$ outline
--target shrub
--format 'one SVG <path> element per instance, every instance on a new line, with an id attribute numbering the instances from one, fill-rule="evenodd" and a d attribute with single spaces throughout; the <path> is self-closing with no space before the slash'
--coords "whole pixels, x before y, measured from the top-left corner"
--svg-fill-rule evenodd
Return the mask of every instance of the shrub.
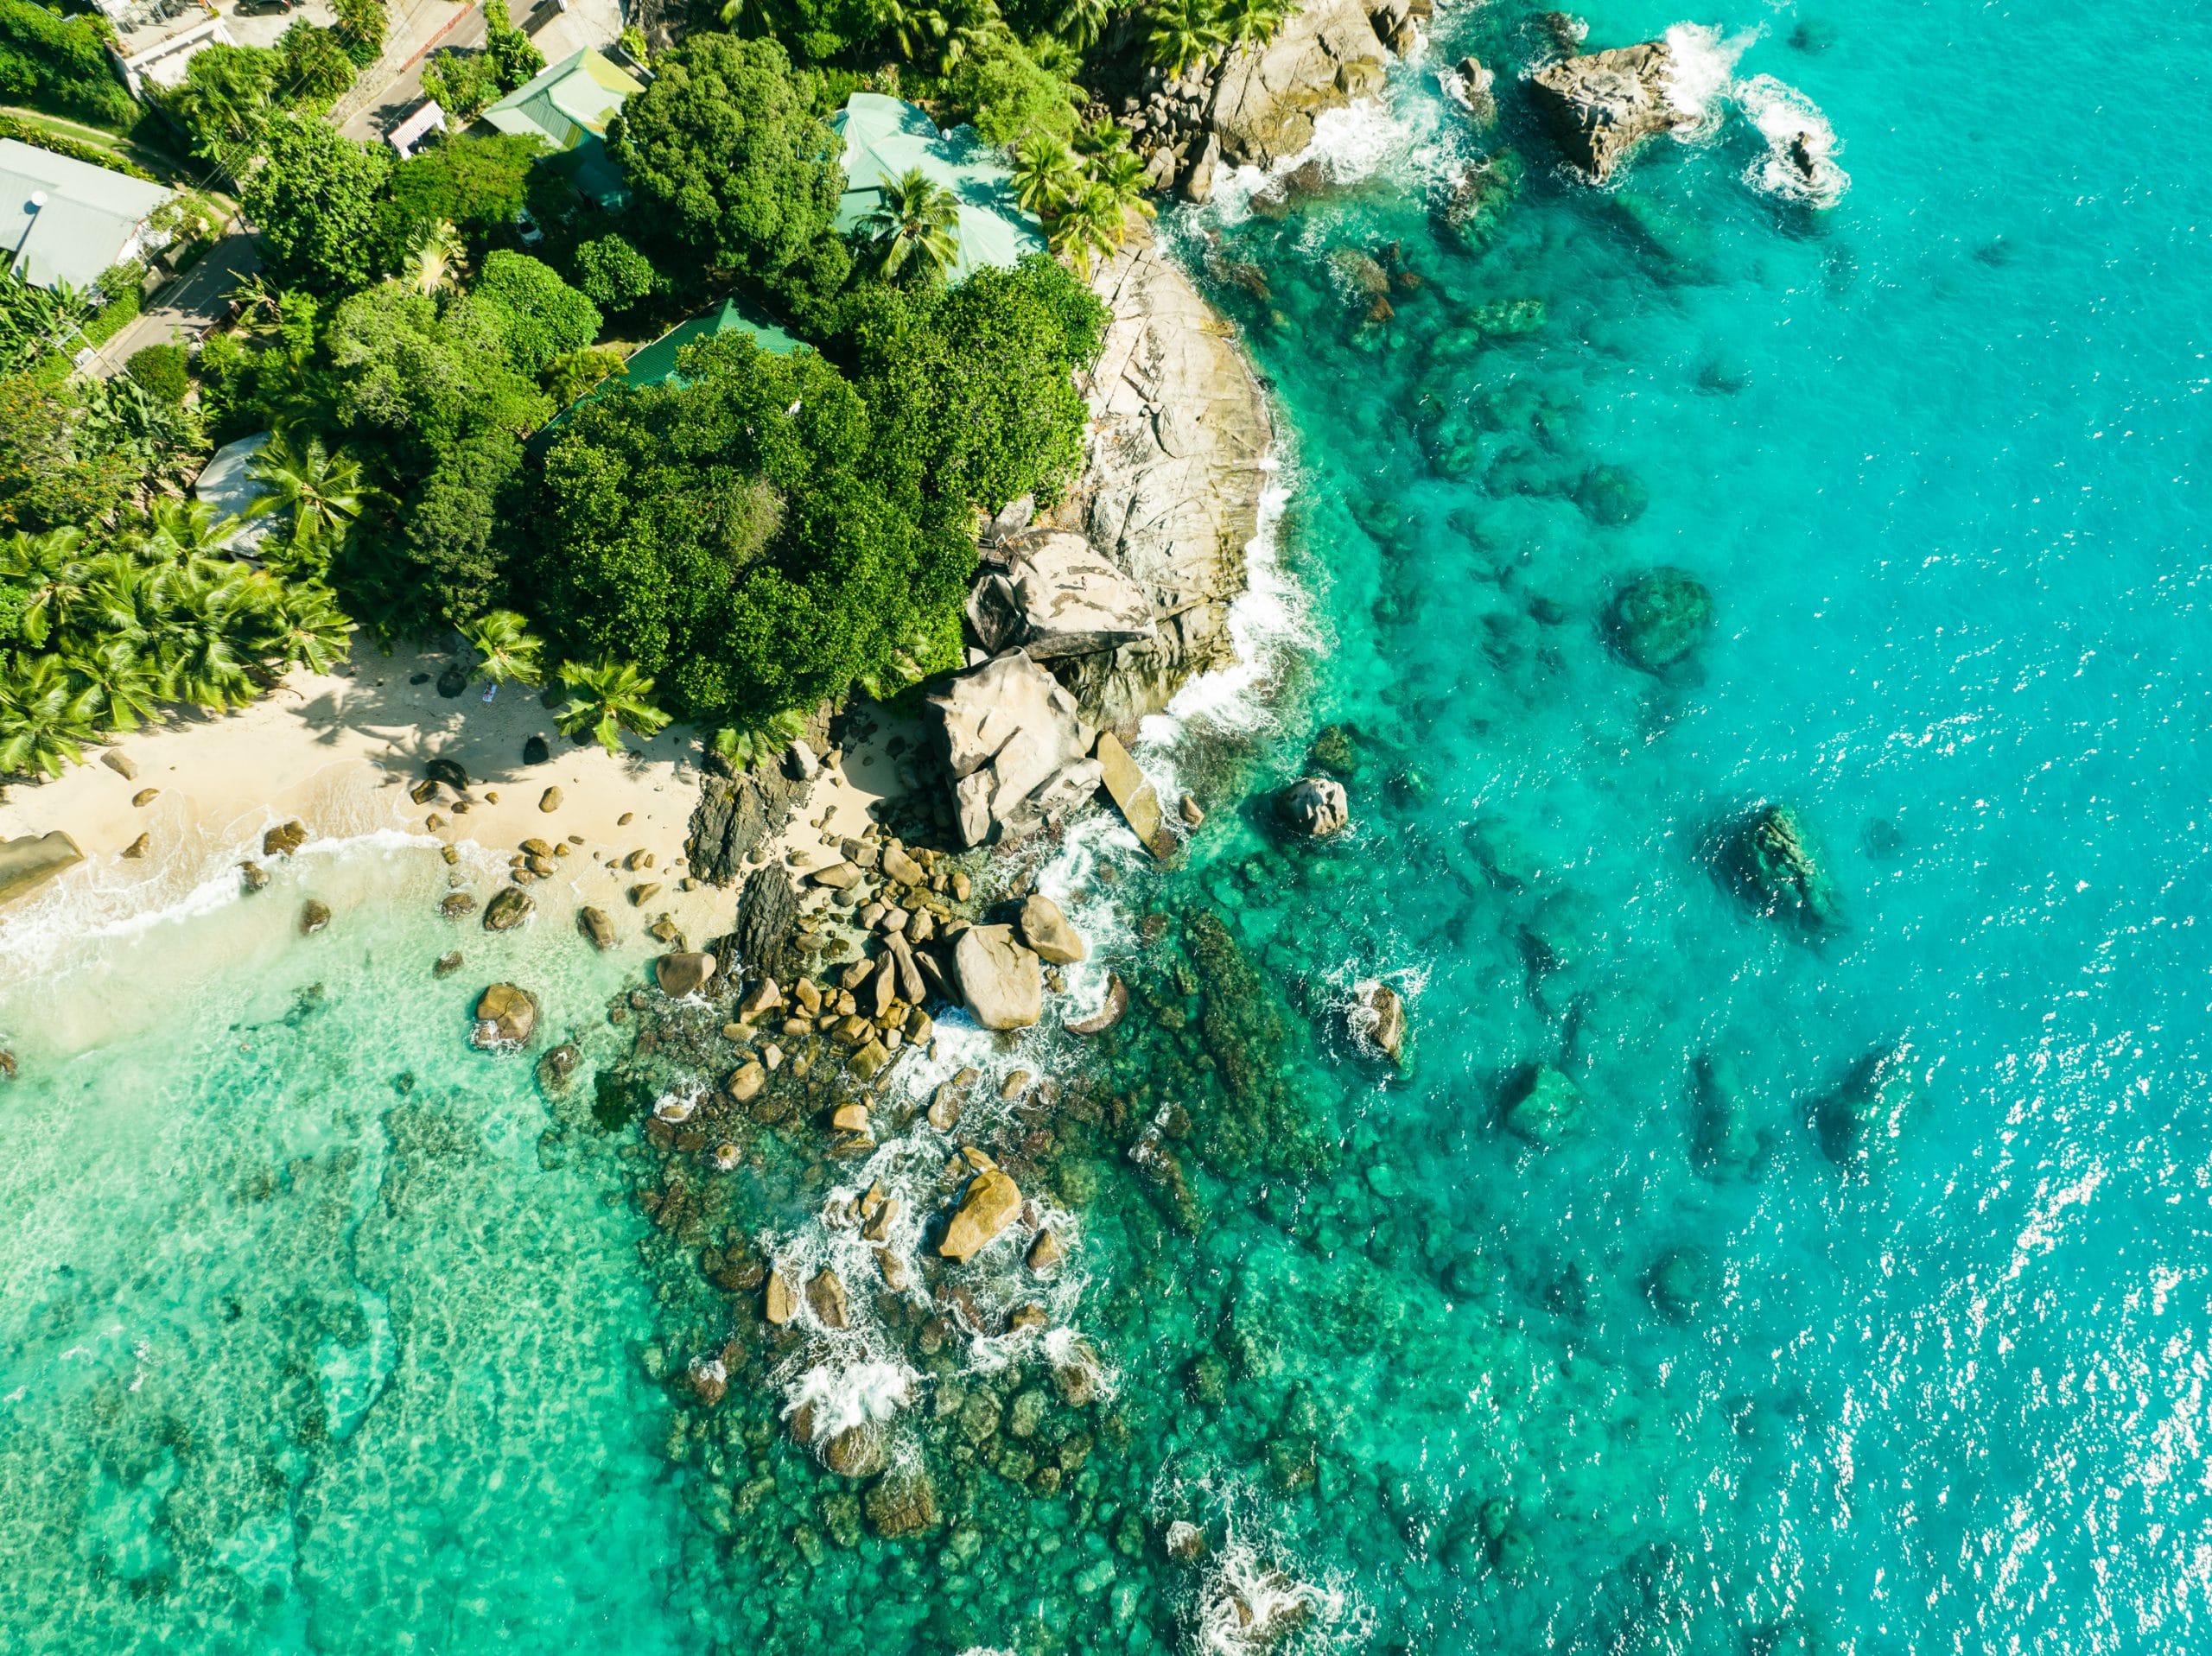
<path id="1" fill-rule="evenodd" d="M 652 263 L 620 234 L 611 234 L 582 244 L 575 249 L 573 261 L 575 286 L 603 311 L 620 312 L 645 297 L 653 290 L 658 276 Z"/>
<path id="2" fill-rule="evenodd" d="M 139 111 L 129 93 L 117 79 L 104 48 L 113 32 L 105 17 L 96 13 L 67 17 L 35 0 L 0 0 L 0 100 L 27 105 L 122 130 L 134 124 Z"/>
<path id="3" fill-rule="evenodd" d="M 589 298 L 565 282 L 550 267 L 531 256 L 500 249 L 487 257 L 470 297 L 479 307 L 487 307 L 499 318 L 508 357 L 518 370 L 534 378 L 542 374 L 562 353 L 589 346 L 602 326 L 599 310 Z"/>
<path id="4" fill-rule="evenodd" d="M 358 66 L 364 68 L 375 62 L 380 55 L 386 37 L 388 20 L 383 0 L 332 0 L 336 28 L 349 57 Z"/>
<path id="5" fill-rule="evenodd" d="M 189 385 L 185 347 L 173 343 L 146 346 L 131 355 L 124 369 L 130 377 L 156 396 L 173 404 L 182 403 Z"/>
<path id="6" fill-rule="evenodd" d="M 496 67 L 486 54 L 448 48 L 434 54 L 423 68 L 422 85 L 425 95 L 438 103 L 455 124 L 465 126 L 502 94 Z"/>
<path id="7" fill-rule="evenodd" d="M 353 83 L 358 69 L 343 38 L 334 30 L 315 26 L 302 17 L 292 23 L 278 42 L 276 95 L 283 105 L 318 112 L 327 110 Z"/>

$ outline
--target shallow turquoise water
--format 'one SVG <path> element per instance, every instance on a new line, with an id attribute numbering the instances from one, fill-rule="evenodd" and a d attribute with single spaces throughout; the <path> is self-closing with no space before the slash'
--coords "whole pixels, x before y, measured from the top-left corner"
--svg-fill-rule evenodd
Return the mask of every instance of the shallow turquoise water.
<path id="1" fill-rule="evenodd" d="M 461 1042 L 455 986 L 512 970 L 610 1059 L 598 1008 L 623 973 L 543 928 L 435 985 L 437 867 L 365 851 L 331 932 L 295 939 L 289 888 L 120 950 L 111 974 L 11 993 L 0 1010 L 27 1076 L 0 1098 L 0 1646 L 35 1650 L 1248 1650 L 1227 1595 L 1275 1568 L 1309 1588 L 1292 1646 L 1384 1651 L 2126 1651 L 2194 1648 L 2212 1605 L 2207 1442 L 2206 832 L 2203 281 L 2212 20 L 2182 5 L 1940 7 L 1873 1 L 1825 12 L 1594 8 L 1593 47 L 1697 21 L 1825 112 L 1851 187 L 1818 214 L 1758 191 L 1739 95 L 1703 143 L 1659 143 L 1608 196 L 1559 181 L 1518 110 L 1479 139 L 1432 75 L 1468 48 L 1503 65 L 1533 46 L 1511 8 L 1447 13 L 1387 113 L 1333 134 L 1345 187 L 1276 220 L 1225 207 L 1175 226 L 1277 385 L 1292 448 L 1283 557 L 1309 596 L 1272 721 L 1247 703 L 1151 752 L 1191 777 L 1294 776 L 1319 723 L 1356 728 L 1350 842 L 1300 853 L 1223 796 L 1186 868 L 1108 883 L 1070 859 L 1070 893 L 1173 917 L 1160 945 L 1113 944 L 1140 1008 L 1090 1055 L 1046 1046 L 1074 1100 L 1024 1175 L 1081 1215 L 1073 1320 L 1117 1371 L 1111 1402 L 1046 1422 L 1097 1446 L 1054 1494 L 975 1466 L 940 1399 L 1034 1387 L 942 1360 L 899 1429 L 938 1476 L 944 1524 L 906 1542 L 866 1536 L 850 1493 L 774 1428 L 782 1394 L 747 1386 L 695 1431 L 649 1374 L 758 1325 L 634 1215 L 617 1135 Z M 1714 872 L 1719 836 L 1765 800 L 1800 809 L 1837 881 L 1844 924 L 1815 940 L 1751 911 Z M 1664 562 L 1711 587 L 1719 624 L 1693 670 L 1656 679 L 1608 649 L 1599 620 L 1621 581 Z M 1896 1139 L 1856 1177 L 1827 1159 L 1805 1112 L 1868 1053 L 1906 1043 L 1916 1088 Z M 1433 210 L 1450 169 L 1510 143 L 1533 162 L 1524 192 L 1480 254 L 1436 233 Z M 1344 1031 L 1349 985 L 1379 972 L 1408 994 L 1416 1061 L 1391 1079 Z M 1541 1061 L 1576 1081 L 1583 1119 L 1549 1148 L 1502 1124 L 1510 1078 Z M 738 1229 L 803 1227 L 826 1177 L 787 1157 L 747 1190 Z M 1368 327 L 1352 260 L 1392 244 L 1424 284 Z M 1536 299 L 1535 332 L 1471 336 L 1478 306 Z M 102 998 L 134 1013 L 103 1044 L 55 1007 Z M 1205 1561 L 1166 1556 L 1174 1519 L 1205 1530 Z M 1736 1112 L 1715 1132 L 1700 1058 Z M 1165 1145 L 1183 1192 L 1131 1150 Z"/>

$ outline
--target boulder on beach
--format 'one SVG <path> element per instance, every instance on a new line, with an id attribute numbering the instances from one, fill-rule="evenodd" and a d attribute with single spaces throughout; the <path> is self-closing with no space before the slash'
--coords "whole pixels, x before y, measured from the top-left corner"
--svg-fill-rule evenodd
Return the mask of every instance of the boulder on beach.
<path id="1" fill-rule="evenodd" d="M 700 991 L 715 974 L 718 963 L 715 955 L 696 951 L 683 951 L 663 955 L 655 963 L 656 980 L 663 993 L 671 999 L 682 999 Z"/>
<path id="2" fill-rule="evenodd" d="M 579 909 L 576 917 L 579 931 L 597 949 L 603 952 L 613 947 L 616 942 L 616 934 L 611 917 L 603 910 L 594 906 L 586 905 Z"/>
<path id="3" fill-rule="evenodd" d="M 299 850 L 309 835 L 302 822 L 295 820 L 268 829 L 264 834 L 262 843 L 262 849 L 264 856 L 292 855 Z"/>
<path id="4" fill-rule="evenodd" d="M 529 896 L 518 888 L 509 886 L 500 890 L 486 903 L 482 919 L 483 929 L 492 931 L 505 931 L 518 928 L 526 921 L 534 910 L 534 904 Z"/>
<path id="5" fill-rule="evenodd" d="M 958 828 L 964 845 L 1019 839 L 1064 817 L 1088 801 L 1101 784 L 1103 771 L 1091 754 L 1096 732 L 1080 718 L 1074 700 L 1052 676 L 1019 650 L 1010 650 L 952 681 L 944 693 L 928 698 L 945 741 Z"/>
<path id="6" fill-rule="evenodd" d="M 480 996 L 475 1010 L 476 1025 L 472 1037 L 473 1044 L 482 1050 L 519 1045 L 528 1041 L 535 1027 L 539 1008 L 533 996 L 516 985 L 502 982 L 490 985 Z"/>
<path id="7" fill-rule="evenodd" d="M 27 835 L 0 842 L 0 904 L 23 895 L 84 859 L 81 850 L 68 834 L 56 829 L 42 835 Z"/>
<path id="8" fill-rule="evenodd" d="M 1738 828 L 1725 854 L 1730 871 L 1744 896 L 1764 914 L 1791 920 L 1809 933 L 1834 927 L 1841 917 L 1837 893 L 1804 822 L 1789 804 L 1771 804 L 1760 807 Z"/>
<path id="9" fill-rule="evenodd" d="M 964 1262 L 1001 1234 L 1019 1215 L 1022 1203 L 1021 1193 L 1013 1178 L 995 1166 L 980 1171 L 969 1182 L 959 1204 L 949 1222 L 938 1253 L 946 1259 Z"/>
<path id="10" fill-rule="evenodd" d="M 1694 576 L 1678 568 L 1664 567 L 1647 572 L 1624 585 L 1614 595 L 1605 613 L 1605 628 L 1609 642 L 1624 658 L 1646 672 L 1662 676 L 1681 666 L 1709 639 L 1714 626 L 1713 604 L 1709 590 Z"/>
<path id="11" fill-rule="evenodd" d="M 1005 574 L 986 573 L 971 592 L 966 612 L 985 648 L 995 652 L 1019 647 L 1033 660 L 1099 652 L 1150 640 L 1157 634 L 1150 598 L 1111 560 L 1095 551 L 1085 536 L 1064 530 L 1027 535 L 1014 542 Z"/>
<path id="12" fill-rule="evenodd" d="M 457 761 L 443 757 L 434 757 L 424 763 L 425 779 L 444 785 L 457 793 L 466 791 L 469 786 L 469 779 L 466 771 Z"/>
<path id="13" fill-rule="evenodd" d="M 1320 840 L 1339 834 L 1349 824 L 1349 800 L 1342 783 L 1326 776 L 1307 776 L 1279 792 L 1274 799 L 1277 819 L 1293 834 L 1309 840 Z"/>
<path id="14" fill-rule="evenodd" d="M 958 937 L 954 949 L 954 974 L 963 999 L 979 1024 L 987 1029 L 1005 1030 L 1032 1026 L 1042 1017 L 1042 982 L 1039 955 L 1015 940 L 1011 926 L 1002 925 L 971 926 Z"/>
<path id="15" fill-rule="evenodd" d="M 526 738 L 524 746 L 522 762 L 526 765 L 537 765 L 550 762 L 550 748 L 543 734 L 534 733 Z"/>
<path id="16" fill-rule="evenodd" d="M 1058 966 L 1079 962 L 1087 956 L 1087 944 L 1055 902 L 1041 894 L 1033 894 L 1024 901 L 1019 917 L 1022 941 L 1043 961 Z"/>
<path id="17" fill-rule="evenodd" d="M 1532 94 L 1567 157 L 1594 182 L 1604 182 L 1643 142 L 1658 134 L 1695 124 L 1695 117 L 1677 107 L 1669 96 L 1673 57 L 1665 41 L 1655 41 L 1583 55 L 1572 55 L 1538 69 L 1529 80 Z"/>

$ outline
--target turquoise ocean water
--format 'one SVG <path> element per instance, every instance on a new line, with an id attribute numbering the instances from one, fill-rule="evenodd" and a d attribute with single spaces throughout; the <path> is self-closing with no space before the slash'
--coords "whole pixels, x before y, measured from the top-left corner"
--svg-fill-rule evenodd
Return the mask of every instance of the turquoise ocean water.
<path id="1" fill-rule="evenodd" d="M 2177 3 L 1854 6 L 1696 13 L 1624 0 L 1590 10 L 1592 48 L 1676 33 L 1710 130 L 1655 144 L 1607 194 L 1560 180 L 1510 80 L 1541 40 L 1513 7 L 1448 10 L 1382 109 L 1324 124 L 1332 191 L 1254 211 L 1241 185 L 1171 232 L 1273 379 L 1287 430 L 1276 677 L 1259 691 L 1202 690 L 1147 752 L 1216 803 L 1186 865 L 1164 875 L 1071 854 L 1055 872 L 1140 993 L 1128 1024 L 1089 1050 L 1039 1044 L 1077 1104 L 1035 1156 L 1081 1226 L 1072 1317 L 1115 1371 L 1113 1399 L 1021 1439 L 1069 1470 L 1052 1493 L 976 1469 L 957 1442 L 975 1402 L 1036 1384 L 945 1364 L 906 1418 L 946 1511 L 918 1539 L 867 1536 L 842 1487 L 772 1430 L 779 1397 L 734 1397 L 702 1453 L 647 1352 L 716 1339 L 717 1303 L 662 1272 L 625 1185 L 628 1139 L 461 1043 L 460 993 L 429 978 L 442 871 L 421 853 L 376 848 L 284 877 L 338 890 L 336 924 L 299 940 L 285 892 L 158 930 L 0 1003 L 23 1069 L 0 1114 L 0 1648 L 67 1652 L 1260 1650 L 1740 1652 L 2161 1651 L 2200 1647 L 2212 1609 L 2207 1005 L 2203 463 L 2212 16 Z M 1840 920 L 1814 936 L 1749 907 L 1719 872 L 1728 831 L 1763 802 L 1795 807 L 1835 882 Z M 1689 571 L 1713 597 L 1713 637 L 1664 678 L 1623 660 L 1602 624 L 1621 583 L 1660 565 Z M 1287 780 L 1332 723 L 1356 819 L 1346 843 L 1294 852 L 1220 779 Z M 542 927 L 472 962 L 525 976 L 597 1063 L 615 1054 L 599 1009 L 624 972 Z M 1859 1168 L 1832 1161 L 1808 1113 L 1885 1052 L 1905 1106 Z M 1758 116 L 1788 131 L 1818 111 L 1849 185 L 1818 210 L 1777 193 Z M 1408 997 L 1414 1060 L 1391 1076 L 1344 1032 L 1352 983 L 1381 974 Z M 1525 176 L 1479 247 L 1440 226 L 1452 179 L 1510 147 Z M 1541 1063 L 1574 1082 L 1580 1114 L 1549 1145 L 1506 1126 L 1517 1078 Z M 1466 50 L 1500 67 L 1503 120 L 1479 133 L 1437 77 Z M 799 1171 L 757 1219 L 787 1228 L 817 1198 Z M 1370 321 L 1374 271 L 1419 276 Z M 1173 1520 L 1200 1526 L 1205 1558 L 1167 1556 Z"/>

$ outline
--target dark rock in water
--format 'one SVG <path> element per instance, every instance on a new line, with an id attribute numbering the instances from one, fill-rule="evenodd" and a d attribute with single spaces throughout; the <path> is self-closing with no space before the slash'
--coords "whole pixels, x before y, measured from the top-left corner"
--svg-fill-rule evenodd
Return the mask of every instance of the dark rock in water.
<path id="1" fill-rule="evenodd" d="M 753 977 L 788 982 L 798 968 L 791 942 L 798 917 L 798 893 L 787 869 L 773 862 L 747 875 L 738 907 L 734 936 L 737 955 Z"/>
<path id="2" fill-rule="evenodd" d="M 1535 1545 L 1520 1522 L 1513 1503 L 1501 1497 L 1484 1501 L 1478 1512 L 1478 1527 L 1491 1565 L 1507 1578 L 1516 1579 L 1526 1575 L 1535 1561 Z"/>
<path id="3" fill-rule="evenodd" d="M 1883 861 L 1893 860 L 1903 853 L 1906 841 L 1903 831 L 1894 821 L 1885 818 L 1874 818 L 1868 821 L 1862 830 L 1862 844 L 1869 856 Z"/>
<path id="4" fill-rule="evenodd" d="M 823 1465 L 837 1475 L 855 1481 L 871 1476 L 884 1468 L 886 1456 L 883 1428 L 874 1422 L 865 1422 L 833 1435 L 819 1449 Z"/>
<path id="5" fill-rule="evenodd" d="M 1342 832 L 1349 824 L 1348 800 L 1343 785 L 1330 777 L 1306 777 L 1286 788 L 1275 796 L 1276 816 L 1288 830 L 1303 838 L 1316 840 L 1332 837 Z"/>
<path id="6" fill-rule="evenodd" d="M 242 891 L 248 893 L 257 892 L 266 888 L 271 877 L 258 863 L 250 860 L 239 862 Z"/>
<path id="7" fill-rule="evenodd" d="M 925 1467 L 896 1469 L 886 1474 L 866 1494 L 863 1503 L 869 1522 L 878 1534 L 890 1539 L 932 1529 L 939 1521 L 935 1485 Z"/>
<path id="8" fill-rule="evenodd" d="M 1504 1124 L 1519 1137 L 1546 1146 L 1557 1144 L 1574 1130 L 1581 1120 L 1583 1100 L 1579 1089 L 1569 1077 L 1548 1064 L 1532 1064 L 1521 1070 L 1509 1084 L 1504 1101 Z"/>
<path id="9" fill-rule="evenodd" d="M 494 983 L 483 992 L 475 1010 L 476 1025 L 472 1035 L 472 1044 L 483 1050 L 524 1044 L 533 1033 L 538 1013 L 537 1003 L 528 992 L 511 983 Z"/>
<path id="10" fill-rule="evenodd" d="M 1806 1116 L 1829 1161 L 1847 1171 L 1861 1171 L 1893 1148 L 1917 1093 L 1910 1044 L 1901 1042 L 1859 1058 L 1837 1088 L 1813 1100 Z"/>
<path id="11" fill-rule="evenodd" d="M 1588 23 L 1569 12 L 1560 10 L 1549 10 L 1537 15 L 1534 21 L 1553 50 L 1570 58 L 1579 54 L 1588 33 Z"/>
<path id="12" fill-rule="evenodd" d="M 504 931 L 519 927 L 534 911 L 534 904 L 528 895 L 519 889 L 511 886 L 504 888 L 493 897 L 485 908 L 482 923 L 486 930 Z"/>
<path id="13" fill-rule="evenodd" d="M 294 820 L 266 830 L 263 839 L 263 855 L 267 856 L 294 854 L 302 847 L 308 836 L 303 823 Z"/>
<path id="14" fill-rule="evenodd" d="M 1460 1298 L 1475 1298 L 1487 1293 L 1493 1285 L 1494 1274 L 1488 1259 L 1478 1250 L 1470 1250 L 1453 1260 L 1446 1274 L 1446 1283 L 1451 1292 Z"/>
<path id="15" fill-rule="evenodd" d="M 1440 213 L 1444 229 L 1471 251 L 1480 251 L 1495 238 L 1522 187 L 1526 168 L 1516 150 L 1502 149 L 1480 165 L 1467 169 L 1445 200 Z"/>
<path id="16" fill-rule="evenodd" d="M 470 785 L 467 771 L 455 761 L 448 758 L 439 757 L 429 759 L 424 765 L 425 777 L 430 781 L 442 784 L 457 792 L 465 791 Z"/>
<path id="17" fill-rule="evenodd" d="M 1715 1274 L 1711 1257 L 1700 1247 L 1688 1246 L 1671 1250 L 1654 1264 L 1644 1282 L 1645 1293 L 1656 1311 L 1667 1321 L 1684 1325 L 1695 1321 L 1713 1289 Z"/>
<path id="18" fill-rule="evenodd" d="M 1323 727 L 1317 734 L 1308 755 L 1308 768 L 1350 783 L 1357 777 L 1362 760 L 1357 728 L 1347 723 L 1333 723 Z"/>
<path id="19" fill-rule="evenodd" d="M 1792 919 L 1809 933 L 1836 924 L 1840 915 L 1834 887 L 1815 849 L 1808 829 L 1791 806 L 1778 804 L 1760 808 L 1737 832 L 1730 853 L 1732 873 L 1745 896 L 1765 914 Z"/>
<path id="20" fill-rule="evenodd" d="M 1692 1069 L 1692 1159 L 1706 1170 L 1741 1171 L 1751 1168 L 1765 1151 L 1764 1138 L 1749 1125 L 1738 1080 L 1726 1059 L 1709 1054 L 1699 1056 Z"/>
<path id="21" fill-rule="evenodd" d="M 1833 47 L 1839 37 L 1839 31 L 1832 22 L 1821 18 L 1808 17 L 1797 22 L 1788 38 L 1789 44 L 1792 48 L 1808 55 L 1821 55 Z"/>
<path id="22" fill-rule="evenodd" d="M 603 952 L 615 945 L 616 933 L 611 918 L 602 910 L 594 906 L 587 905 L 578 909 L 577 922 L 579 931 L 599 950 Z"/>
<path id="23" fill-rule="evenodd" d="M 701 795 L 689 823 L 686 849 L 689 867 L 694 877 L 726 886 L 738 879 L 745 856 L 782 828 L 804 786 L 784 773 L 781 767 L 763 765 L 731 776 L 708 776 L 702 781 Z"/>
<path id="24" fill-rule="evenodd" d="M 1633 151 L 1651 137 L 1695 120 L 1676 106 L 1669 93 L 1673 55 L 1663 41 L 1583 55 L 1572 55 L 1539 69 L 1529 79 L 1530 91 L 1566 155 L 1593 181 L 1603 183 Z"/>
<path id="25" fill-rule="evenodd" d="M 525 739 L 523 752 L 523 763 L 526 765 L 538 765 L 549 763 L 550 756 L 550 747 L 543 734 L 533 734 Z"/>
<path id="26" fill-rule="evenodd" d="M 299 919 L 299 930 L 302 936 L 311 936 L 322 930 L 329 924 L 332 916 L 330 909 L 319 900 L 308 899 L 303 904 Z"/>
<path id="27" fill-rule="evenodd" d="M 441 956 L 433 966 L 434 978 L 442 979 L 450 976 L 459 970 L 463 963 L 463 956 L 461 951 L 455 950 Z"/>
<path id="28" fill-rule="evenodd" d="M 582 1060 L 582 1053 L 573 1044 L 563 1043 L 544 1054 L 537 1066 L 537 1077 L 542 1088 L 550 1094 L 565 1091 Z"/>
<path id="29" fill-rule="evenodd" d="M 1708 589 L 1693 576 L 1676 568 L 1660 568 L 1637 577 L 1617 591 L 1606 612 L 1605 625 L 1607 639 L 1624 658 L 1648 673 L 1663 676 L 1683 664 L 1709 639 L 1714 626 L 1713 604 Z"/>
<path id="30" fill-rule="evenodd" d="M 438 676 L 435 686 L 437 694 L 443 699 L 456 699 L 466 691 L 468 682 L 468 672 L 467 668 L 458 661 L 448 664 Z"/>
<path id="31" fill-rule="evenodd" d="M 1573 498 L 1591 522 L 1602 525 L 1621 527 L 1641 517 L 1649 504 L 1649 492 L 1634 475 L 1622 467 L 1602 464 L 1590 468 L 1573 486 Z"/>

